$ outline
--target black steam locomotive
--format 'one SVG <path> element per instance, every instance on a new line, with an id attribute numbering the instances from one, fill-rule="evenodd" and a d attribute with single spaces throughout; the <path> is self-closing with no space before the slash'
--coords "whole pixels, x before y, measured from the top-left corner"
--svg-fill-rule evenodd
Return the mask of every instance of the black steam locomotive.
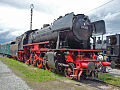
<path id="1" fill-rule="evenodd" d="M 90 38 L 92 35 L 92 33 L 105 33 L 105 24 L 103 20 L 91 23 L 88 17 L 83 14 L 74 15 L 74 13 L 69 13 L 71 14 L 67 14 L 63 17 L 61 16 L 56 20 L 54 21 L 52 25 L 46 24 L 44 24 L 42 29 L 32 30 L 30 30 L 26 32 L 22 35 L 18 37 L 17 37 L 16 41 L 18 44 L 18 49 L 22 49 L 23 47 L 23 45 L 28 44 L 42 42 L 46 41 L 50 41 L 50 48 L 57 48 L 55 49 L 62 48 L 79 49 L 90 49 Z"/>
<path id="2" fill-rule="evenodd" d="M 64 72 L 65 74 L 65 76 L 72 77 L 78 77 L 76 78 L 80 79 L 81 74 L 86 75 L 84 76 L 88 75 L 92 76 L 94 74 L 90 74 L 93 73 L 95 74 L 96 68 L 98 68 L 98 67 L 94 65 L 101 64 L 103 64 L 100 66 L 113 65 L 110 63 L 108 63 L 103 60 L 101 61 L 97 61 L 96 58 L 93 57 L 95 51 L 96 52 L 103 52 L 104 55 L 104 51 L 100 50 L 90 50 L 91 48 L 90 42 L 90 38 L 92 38 L 94 42 L 94 37 L 92 37 L 92 34 L 97 34 L 99 33 L 104 34 L 105 32 L 105 24 L 103 20 L 102 20 L 95 22 L 90 22 L 89 17 L 83 14 L 79 14 L 75 15 L 74 13 L 69 13 L 62 17 L 63 16 L 61 16 L 50 25 L 48 24 L 44 24 L 42 29 L 30 30 L 21 35 L 22 36 L 17 37 L 13 48 L 13 44 L 10 46 L 11 52 L 10 51 L 11 56 L 16 56 L 16 52 L 17 54 L 18 52 L 17 59 L 26 63 L 26 64 L 30 64 L 36 66 L 40 68 L 41 66 L 47 69 L 51 69 L 50 68 L 57 70 L 59 72 Z M 95 48 L 95 42 L 93 45 L 93 49 Z M 15 45 L 17 50 L 14 49 Z"/>

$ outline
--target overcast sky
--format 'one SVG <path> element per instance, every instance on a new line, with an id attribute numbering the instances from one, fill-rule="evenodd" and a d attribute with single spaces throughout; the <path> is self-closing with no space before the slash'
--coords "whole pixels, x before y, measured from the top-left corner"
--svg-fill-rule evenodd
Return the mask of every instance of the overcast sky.
<path id="1" fill-rule="evenodd" d="M 33 29 L 40 29 L 44 23 L 52 23 L 54 20 L 55 19 L 62 15 L 63 16 L 67 13 L 73 12 L 76 14 L 85 14 L 89 16 L 92 21 L 100 20 L 101 19 L 105 20 L 107 33 L 118 33 L 120 30 L 120 13 L 115 13 L 120 11 L 120 0 L 0 0 L 0 43 L 3 42 L 10 41 L 8 40 L 13 40 L 18 36 L 22 34 L 30 28 L 30 4 L 34 4 L 33 19 Z M 103 5 L 104 4 L 108 2 L 110 1 L 110 3 Z M 102 5 L 104 6 L 101 6 Z M 102 7 L 99 7 L 100 6 Z M 97 8 L 98 7 L 100 8 Z"/>

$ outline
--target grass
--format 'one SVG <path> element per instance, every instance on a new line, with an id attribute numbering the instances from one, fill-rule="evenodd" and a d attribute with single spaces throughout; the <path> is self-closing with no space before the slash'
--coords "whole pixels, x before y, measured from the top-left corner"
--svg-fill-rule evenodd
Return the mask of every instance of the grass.
<path id="1" fill-rule="evenodd" d="M 4 57 L 0 57 L 0 60 L 14 70 L 18 72 L 22 73 L 23 77 L 25 77 L 28 81 L 33 82 L 39 82 L 51 80 L 55 80 L 57 78 L 64 78 L 64 79 L 67 77 L 61 76 L 58 74 L 53 73 L 53 72 L 38 68 L 30 65 L 31 66 L 29 66 L 24 63 L 11 59 Z M 99 73 L 98 78 L 98 79 L 103 80 L 106 82 L 108 82 L 116 85 L 120 85 L 120 77 L 114 77 L 111 75 L 110 75 L 103 73 Z"/>
<path id="2" fill-rule="evenodd" d="M 99 73 L 98 78 L 99 79 L 112 84 L 119 85 L 120 85 L 120 77 L 115 77 L 111 75 L 103 73 Z"/>
<path id="3" fill-rule="evenodd" d="M 30 65 L 31 66 L 29 66 L 24 63 L 11 59 L 4 57 L 0 57 L 0 60 L 12 69 L 14 70 L 18 70 L 16 71 L 22 73 L 23 77 L 32 82 L 39 82 L 51 80 L 55 80 L 57 78 L 66 78 L 63 76 L 61 76 L 50 71 L 49 71 L 35 67 Z"/>

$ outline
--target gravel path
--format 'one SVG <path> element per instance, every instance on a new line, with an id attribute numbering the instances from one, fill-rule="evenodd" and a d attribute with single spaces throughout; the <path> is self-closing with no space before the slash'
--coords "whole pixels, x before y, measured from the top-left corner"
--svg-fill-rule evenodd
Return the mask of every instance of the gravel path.
<path id="1" fill-rule="evenodd" d="M 18 77 L 4 64 L 0 61 L 0 90 L 33 90 L 31 89 L 30 88 L 25 82 L 26 81 L 24 81 L 19 77 Z"/>

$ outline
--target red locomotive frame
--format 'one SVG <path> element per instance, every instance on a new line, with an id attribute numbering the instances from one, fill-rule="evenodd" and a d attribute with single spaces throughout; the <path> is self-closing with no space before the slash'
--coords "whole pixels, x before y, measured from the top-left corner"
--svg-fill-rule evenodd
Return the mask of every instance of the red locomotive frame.
<path id="1" fill-rule="evenodd" d="M 78 79 L 79 81 L 80 79 L 80 78 L 83 72 L 86 72 L 84 73 L 88 74 L 88 70 L 90 70 L 89 67 L 89 65 L 93 65 L 94 63 L 94 65 L 99 63 L 99 67 L 98 65 L 99 69 L 102 65 L 106 70 L 106 67 L 104 66 L 109 66 L 110 64 L 109 62 L 105 62 L 104 59 L 104 51 L 100 50 L 88 50 L 72 49 L 54 49 L 42 48 L 42 45 L 50 43 L 49 42 L 49 41 L 47 42 L 43 42 L 39 43 L 29 44 L 23 46 L 23 49 L 19 49 L 18 52 L 18 60 L 23 61 L 27 64 L 31 64 L 31 60 L 32 62 L 31 58 L 33 58 L 32 66 L 33 65 L 34 65 L 38 67 L 38 68 L 42 68 L 40 67 L 45 66 L 46 69 L 48 70 L 52 69 L 48 66 L 46 59 L 45 61 L 44 58 L 41 56 L 40 55 L 41 52 L 57 51 L 66 51 L 69 53 L 65 55 L 66 59 L 67 66 L 68 65 L 70 66 L 66 67 L 65 68 L 65 76 L 69 77 L 71 79 L 74 77 Z M 82 51 L 87 52 L 102 52 L 103 54 L 103 59 L 102 61 L 96 60 L 96 57 L 95 59 L 92 53 L 92 56 L 88 58 L 89 57 L 85 57 L 79 53 L 84 52 Z M 74 52 L 76 52 L 77 50 L 78 54 L 77 56 L 75 56 Z M 93 68 L 95 68 L 94 66 Z M 34 54 L 31 54 L 32 53 Z"/>

